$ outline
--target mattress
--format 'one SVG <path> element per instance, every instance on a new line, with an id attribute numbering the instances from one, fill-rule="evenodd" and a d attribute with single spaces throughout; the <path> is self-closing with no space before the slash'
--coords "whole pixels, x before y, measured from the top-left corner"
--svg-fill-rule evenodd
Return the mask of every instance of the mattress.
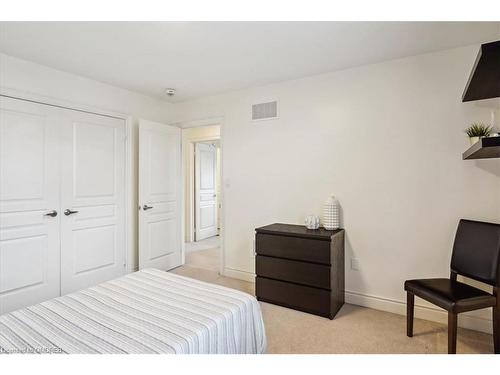
<path id="1" fill-rule="evenodd" d="M 153 269 L 146 269 L 89 288 L 0 316 L 0 353 L 171 353 L 188 354 L 192 353 L 207 354 L 259 354 L 265 352 L 266 338 L 260 306 L 253 296 L 236 290 Z"/>

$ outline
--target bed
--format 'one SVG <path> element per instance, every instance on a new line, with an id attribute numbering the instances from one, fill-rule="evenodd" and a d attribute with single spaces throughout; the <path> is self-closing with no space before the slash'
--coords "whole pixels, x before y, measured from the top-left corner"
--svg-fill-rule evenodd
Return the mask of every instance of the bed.
<path id="1" fill-rule="evenodd" d="M 236 290 L 153 269 L 145 269 L 89 288 L 0 316 L 0 353 L 128 353 L 229 354 L 263 354 L 266 347 L 266 339 L 260 306 L 253 296 Z"/>

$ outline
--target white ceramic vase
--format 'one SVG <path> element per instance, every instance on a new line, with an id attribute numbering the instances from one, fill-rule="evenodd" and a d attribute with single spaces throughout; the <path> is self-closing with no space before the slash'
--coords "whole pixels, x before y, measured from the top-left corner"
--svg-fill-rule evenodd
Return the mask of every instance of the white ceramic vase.
<path id="1" fill-rule="evenodd" d="M 325 202 L 323 208 L 323 227 L 328 230 L 340 229 L 340 214 L 339 203 L 337 199 L 332 194 Z"/>

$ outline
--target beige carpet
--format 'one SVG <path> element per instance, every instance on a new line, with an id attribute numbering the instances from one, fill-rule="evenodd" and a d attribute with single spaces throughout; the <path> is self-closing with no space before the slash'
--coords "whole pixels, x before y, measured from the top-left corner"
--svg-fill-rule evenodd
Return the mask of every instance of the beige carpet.
<path id="1" fill-rule="evenodd" d="M 220 251 L 218 247 L 205 250 L 199 250 L 194 252 L 186 253 L 185 258 L 186 265 L 190 267 L 208 270 L 213 271 L 217 273 L 220 269 L 219 263 Z"/>
<path id="2" fill-rule="evenodd" d="M 220 244 L 220 236 L 213 236 L 200 241 L 186 242 L 185 245 L 185 252 L 187 253 L 196 252 L 202 250 L 206 250 L 215 248 L 219 248 Z"/>
<path id="3" fill-rule="evenodd" d="M 406 318 L 403 316 L 348 304 L 344 305 L 334 320 L 327 319 L 266 303 L 261 303 L 268 341 L 268 353 L 447 353 L 447 326 L 438 323 L 417 319 L 415 320 L 414 337 L 409 339 L 406 335 Z M 237 289 L 254 295 L 254 284 L 221 276 L 216 271 L 205 268 L 195 267 L 203 259 L 195 257 L 191 263 L 171 271 L 178 274 Z M 464 329 L 458 329 L 457 353 L 493 353 L 493 344 L 491 335 Z"/>

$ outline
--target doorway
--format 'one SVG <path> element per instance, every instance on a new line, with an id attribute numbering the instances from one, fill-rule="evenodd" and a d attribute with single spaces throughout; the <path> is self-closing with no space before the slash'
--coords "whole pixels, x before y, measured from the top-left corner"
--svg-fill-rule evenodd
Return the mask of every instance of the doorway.
<path id="1" fill-rule="evenodd" d="M 196 269 L 201 269 L 219 274 L 222 267 L 221 232 L 222 214 L 221 173 L 220 124 L 183 129 L 182 133 L 184 152 L 185 200 L 185 266 Z"/>

